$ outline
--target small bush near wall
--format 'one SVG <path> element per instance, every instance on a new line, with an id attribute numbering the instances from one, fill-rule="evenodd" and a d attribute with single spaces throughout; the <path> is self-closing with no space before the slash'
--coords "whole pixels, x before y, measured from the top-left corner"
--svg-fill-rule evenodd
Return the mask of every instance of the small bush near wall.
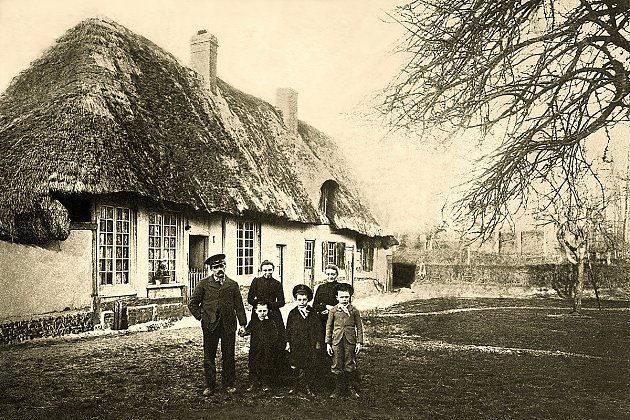
<path id="1" fill-rule="evenodd" d="M 92 321 L 92 312 L 75 312 L 70 314 L 66 314 L 60 313 L 52 315 L 48 315 L 32 319 L 9 322 L 0 325 L 0 343 L 5 344 L 15 343 L 36 338 L 60 336 L 70 334 L 74 334 L 93 330 L 94 328 Z"/>

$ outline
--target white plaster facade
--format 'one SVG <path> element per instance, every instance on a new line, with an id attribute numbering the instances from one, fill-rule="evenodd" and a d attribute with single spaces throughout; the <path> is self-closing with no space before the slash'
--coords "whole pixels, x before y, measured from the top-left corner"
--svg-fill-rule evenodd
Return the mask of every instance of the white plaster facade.
<path id="1" fill-rule="evenodd" d="M 106 198 L 93 201 L 91 222 L 72 230 L 68 240 L 55 242 L 43 247 L 16 244 L 0 241 L 0 320 L 61 311 L 65 309 L 94 309 L 95 300 L 109 301 L 127 297 L 149 298 L 180 297 L 185 300 L 185 287 L 189 287 L 189 270 L 203 269 L 203 262 L 208 256 L 218 253 L 226 253 L 227 275 L 243 286 L 249 286 L 253 278 L 260 275 L 260 263 L 267 258 L 277 266 L 273 276 L 282 281 L 286 300 L 291 302 L 293 286 L 303 283 L 313 287 L 323 279 L 328 256 L 322 246 L 332 242 L 344 244 L 344 261 L 339 267 L 339 277 L 348 282 L 367 278 L 385 282 L 387 278 L 387 255 L 391 255 L 392 249 L 375 248 L 373 270 L 367 272 L 361 268 L 361 252 L 357 246 L 357 235 L 353 232 L 334 232 L 329 225 L 311 225 L 294 222 L 262 220 L 254 217 L 241 218 L 219 214 L 196 213 L 150 207 L 140 200 Z M 103 284 L 99 277 L 99 251 L 102 239 L 99 215 L 102 206 L 124 207 L 131 211 L 129 258 L 129 282 L 122 284 Z M 177 223 L 175 277 L 168 285 L 154 286 L 149 266 L 149 216 L 151 212 L 167 212 L 176 216 Z M 253 246 L 253 268 L 251 273 L 237 274 L 237 222 L 252 222 L 255 227 Z M 307 241 L 311 241 L 313 269 L 305 268 L 305 247 Z"/>

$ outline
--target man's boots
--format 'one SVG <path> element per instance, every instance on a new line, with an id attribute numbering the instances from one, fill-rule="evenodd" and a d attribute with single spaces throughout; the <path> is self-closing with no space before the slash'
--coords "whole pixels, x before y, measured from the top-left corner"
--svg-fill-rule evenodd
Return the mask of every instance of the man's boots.
<path id="1" fill-rule="evenodd" d="M 350 395 L 355 398 L 359 398 L 360 396 L 359 374 L 358 370 L 354 370 L 353 372 L 347 372 L 347 373 L 349 380 L 349 387 Z"/>

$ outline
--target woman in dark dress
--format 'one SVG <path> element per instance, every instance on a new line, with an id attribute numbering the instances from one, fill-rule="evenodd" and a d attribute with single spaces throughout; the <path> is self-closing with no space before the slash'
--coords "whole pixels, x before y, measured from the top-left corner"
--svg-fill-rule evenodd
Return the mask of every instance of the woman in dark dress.
<path id="1" fill-rule="evenodd" d="M 265 300 L 268 304 L 269 314 L 269 318 L 273 320 L 278 326 L 284 328 L 284 323 L 280 309 L 285 305 L 284 293 L 281 282 L 273 278 L 274 265 L 271 261 L 266 260 L 261 263 L 260 271 L 263 273 L 261 277 L 257 277 L 253 279 L 249 289 L 247 301 L 253 308 L 258 301 Z M 251 322 L 256 322 L 256 318 L 252 313 Z"/>
<path id="2" fill-rule="evenodd" d="M 286 352 L 284 352 L 285 343 L 284 339 L 285 335 L 285 326 L 280 309 L 285 305 L 285 301 L 284 294 L 281 282 L 272 277 L 275 267 L 273 263 L 265 259 L 261 264 L 260 269 L 262 276 L 253 279 L 249 289 L 247 301 L 254 309 L 258 301 L 266 301 L 268 308 L 268 318 L 273 321 L 278 328 L 279 336 L 277 345 L 280 353 L 276 361 L 275 372 L 276 370 L 276 379 L 281 379 L 289 374 L 290 370 Z M 253 308 L 251 318 L 247 329 L 250 331 L 259 320 L 255 315 Z"/>

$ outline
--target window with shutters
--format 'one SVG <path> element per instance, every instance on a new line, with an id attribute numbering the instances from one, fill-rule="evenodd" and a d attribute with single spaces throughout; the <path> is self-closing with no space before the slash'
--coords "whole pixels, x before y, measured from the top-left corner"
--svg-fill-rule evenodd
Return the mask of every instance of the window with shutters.
<path id="1" fill-rule="evenodd" d="M 339 269 L 344 269 L 345 263 L 345 242 L 340 242 L 324 241 L 322 244 L 322 270 L 324 270 L 326 265 L 331 264 L 335 264 Z"/>
<path id="2" fill-rule="evenodd" d="M 372 247 L 365 247 L 361 249 L 361 261 L 362 269 L 365 271 L 373 271 L 374 253 L 374 248 Z"/>

